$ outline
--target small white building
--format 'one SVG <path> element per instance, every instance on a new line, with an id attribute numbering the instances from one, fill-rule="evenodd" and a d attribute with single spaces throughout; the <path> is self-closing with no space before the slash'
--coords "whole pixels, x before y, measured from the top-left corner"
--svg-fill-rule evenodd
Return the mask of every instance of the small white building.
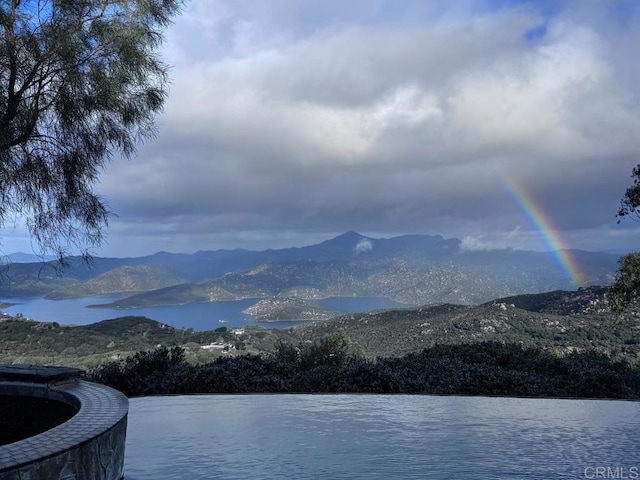
<path id="1" fill-rule="evenodd" d="M 207 350 L 215 350 L 222 349 L 227 345 L 225 344 L 212 343 L 208 345 L 204 345 L 200 348 Z"/>

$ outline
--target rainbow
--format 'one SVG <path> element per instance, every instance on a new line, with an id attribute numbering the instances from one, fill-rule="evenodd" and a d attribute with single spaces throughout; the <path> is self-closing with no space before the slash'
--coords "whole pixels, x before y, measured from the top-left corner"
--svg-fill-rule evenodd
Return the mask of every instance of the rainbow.
<path id="1" fill-rule="evenodd" d="M 507 189 L 525 215 L 530 219 L 537 229 L 542 235 L 546 243 L 552 251 L 561 267 L 569 276 L 576 287 L 583 285 L 585 281 L 585 276 L 573 254 L 561 237 L 558 231 L 553 225 L 552 221 L 542 208 L 519 181 L 513 178 L 504 177 L 504 182 Z"/>

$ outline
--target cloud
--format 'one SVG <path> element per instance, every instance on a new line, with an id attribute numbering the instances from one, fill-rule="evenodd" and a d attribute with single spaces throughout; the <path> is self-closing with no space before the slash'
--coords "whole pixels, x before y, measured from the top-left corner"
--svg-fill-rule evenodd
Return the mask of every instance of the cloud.
<path id="1" fill-rule="evenodd" d="M 362 253 L 369 252 L 373 250 L 373 244 L 371 240 L 362 238 L 364 239 L 360 239 L 354 248 L 354 253 L 357 255 Z"/>
<path id="2" fill-rule="evenodd" d="M 639 88 L 640 64 L 634 49 L 640 39 L 637 8 L 631 6 L 621 22 L 614 10 L 599 2 L 557 2 L 552 10 L 532 1 L 514 7 L 510 2 L 374 2 L 351 2 L 214 1 L 190 3 L 169 33 L 166 54 L 175 66 L 171 73 L 173 83 L 158 139 L 140 149 L 138 158 L 130 162 L 115 161 L 105 172 L 99 189 L 120 216 L 112 222 L 113 231 L 163 236 L 173 247 L 183 242 L 186 249 L 225 237 L 276 238 L 281 230 L 306 236 L 350 230 L 396 233 L 419 232 L 467 236 L 470 249 L 479 247 L 473 240 L 497 232 L 505 235 L 519 224 L 524 231 L 532 231 L 502 185 L 504 175 L 518 177 L 567 237 L 574 231 L 598 231 L 614 219 L 616 208 L 640 148 Z"/>
<path id="3" fill-rule="evenodd" d="M 460 250 L 464 252 L 485 251 L 490 251 L 500 249 L 488 242 L 483 241 L 482 237 L 464 236 L 460 245 Z"/>

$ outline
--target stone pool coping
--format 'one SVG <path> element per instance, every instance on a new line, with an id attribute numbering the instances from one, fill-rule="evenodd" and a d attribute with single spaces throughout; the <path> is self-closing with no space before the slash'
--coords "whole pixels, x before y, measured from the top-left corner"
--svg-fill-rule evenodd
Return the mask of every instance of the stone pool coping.
<path id="1" fill-rule="evenodd" d="M 10 365 L 0 365 L 0 380 L 16 380 L 40 383 L 47 383 L 76 378 L 85 373 L 83 370 L 77 368 L 52 366 L 45 366 L 22 364 L 12 364 Z"/>
<path id="2" fill-rule="evenodd" d="M 79 407 L 79 411 L 67 421 L 51 429 L 37 435 L 0 447 L 0 474 L 55 456 L 83 445 L 110 430 L 128 415 L 128 398 L 118 391 L 106 386 L 76 379 L 67 379 L 56 383 L 51 383 L 16 381 L 0 381 L 0 394 L 11 395 L 23 395 L 53 399 Z"/>

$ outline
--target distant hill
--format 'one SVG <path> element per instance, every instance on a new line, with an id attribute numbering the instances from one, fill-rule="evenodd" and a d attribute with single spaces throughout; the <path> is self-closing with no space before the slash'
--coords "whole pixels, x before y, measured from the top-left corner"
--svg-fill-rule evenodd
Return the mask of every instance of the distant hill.
<path id="1" fill-rule="evenodd" d="M 635 362 L 640 354 L 640 309 L 634 309 L 619 315 L 611 312 L 606 302 L 604 289 L 595 288 L 574 292 L 554 292 L 500 299 L 478 306 L 467 306 L 444 304 L 405 309 L 344 315 L 328 321 L 302 325 L 294 328 L 294 334 L 302 341 L 314 341 L 327 334 L 342 330 L 361 346 L 369 357 L 384 356 L 399 356 L 439 344 L 474 343 L 484 341 L 495 341 L 533 346 L 562 354 L 596 348 L 616 358 L 622 358 Z M 570 314 L 547 313 L 566 311 L 570 304 Z M 525 306 L 534 310 L 525 310 Z"/>
<path id="2" fill-rule="evenodd" d="M 163 267 L 129 266 L 121 266 L 100 275 L 92 279 L 67 285 L 56 289 L 45 296 L 50 299 L 58 299 L 91 296 L 92 295 L 111 293 L 134 292 L 154 290 L 182 283 L 184 279 Z"/>
<path id="3" fill-rule="evenodd" d="M 3 260 L 7 263 L 35 263 L 48 262 L 56 260 L 56 257 L 51 255 L 39 255 L 21 252 L 15 252 L 2 257 L 0 257 Z"/>
<path id="4" fill-rule="evenodd" d="M 536 294 L 527 294 L 508 297 L 493 301 L 492 303 L 498 302 L 513 306 L 520 309 L 541 313 L 548 313 L 556 315 L 571 315 L 593 313 L 612 313 L 607 303 L 605 296 L 608 289 L 605 287 L 590 287 L 571 291 L 564 291 L 560 290 Z"/>
<path id="5" fill-rule="evenodd" d="M 311 246 L 260 251 L 236 250 L 201 251 L 193 254 L 174 254 L 163 252 L 136 258 L 96 258 L 88 265 L 78 258 L 68 258 L 69 267 L 61 270 L 53 263 L 12 263 L 0 269 L 0 298 L 46 295 L 55 298 L 127 291 L 139 292 L 110 306 L 125 308 L 247 298 L 265 298 L 295 291 L 301 292 L 303 297 L 356 296 L 383 296 L 405 304 L 448 303 L 479 304 L 500 297 L 560 289 L 569 290 L 575 288 L 567 274 L 559 265 L 554 253 L 512 250 L 466 251 L 458 238 L 446 239 L 438 235 L 407 235 L 385 239 L 367 237 L 354 232 L 348 232 L 335 238 Z M 585 275 L 585 286 L 611 284 L 617 265 L 618 256 L 602 253 L 571 251 Z"/>
<path id="6" fill-rule="evenodd" d="M 227 355 L 240 355 L 235 345 L 242 347 L 242 352 L 253 353 L 264 351 L 272 351 L 276 342 L 281 339 L 292 340 L 290 334 L 281 330 L 266 331 L 258 327 L 245 327 L 241 336 L 236 334 L 223 327 L 213 331 L 203 332 L 176 328 L 144 317 L 130 316 L 107 320 L 84 326 L 63 326 L 53 322 L 39 322 L 0 314 L 0 363 L 52 364 L 88 368 L 112 359 L 123 358 L 138 351 L 151 349 L 161 346 L 181 345 L 186 347 L 188 356 L 193 362 L 209 360 L 222 354 L 222 350 L 201 348 L 212 343 L 227 344 L 234 346 Z"/>
<path id="7" fill-rule="evenodd" d="M 129 308 L 153 305 L 165 305 L 195 302 L 269 297 L 289 292 L 300 292 L 303 297 L 323 298 L 345 296 L 374 296 L 385 297 L 401 303 L 417 305 L 431 303 L 479 304 L 497 297 L 569 287 L 570 283 L 554 270 L 553 262 L 543 254 L 530 251 L 531 257 L 518 254 L 513 259 L 508 252 L 501 261 L 482 264 L 475 258 L 472 264 L 453 260 L 437 262 L 415 260 L 411 261 L 400 258 L 371 257 L 366 259 L 282 262 L 263 264 L 245 273 L 230 273 L 218 278 L 197 284 L 179 285 L 156 291 L 147 292 L 113 302 L 110 307 Z M 602 280 L 609 280 L 606 274 Z"/>

